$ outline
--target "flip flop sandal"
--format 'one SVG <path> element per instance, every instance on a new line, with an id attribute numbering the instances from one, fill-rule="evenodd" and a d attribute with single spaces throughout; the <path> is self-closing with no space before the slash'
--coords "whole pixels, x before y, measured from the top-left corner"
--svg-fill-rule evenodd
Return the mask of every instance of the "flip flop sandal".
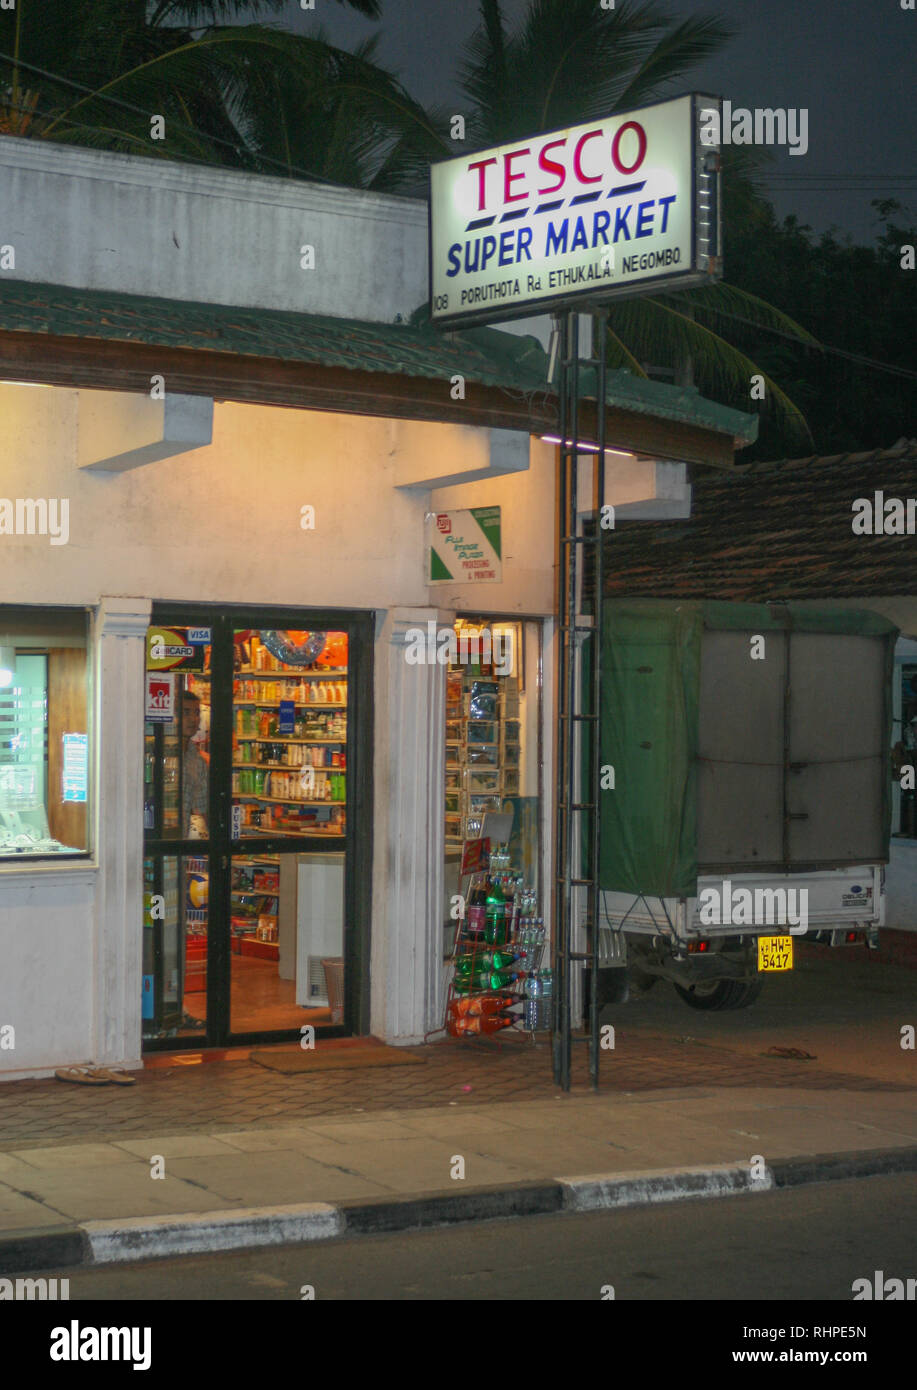
<path id="1" fill-rule="evenodd" d="M 122 1070 L 118 1069 L 102 1068 L 98 1070 L 98 1075 L 111 1082 L 122 1086 L 135 1084 L 135 1077 Z"/>
<path id="2" fill-rule="evenodd" d="M 107 1085 L 113 1078 L 102 1069 L 87 1067 L 62 1068 L 55 1071 L 55 1077 L 61 1080 L 86 1085 Z"/>

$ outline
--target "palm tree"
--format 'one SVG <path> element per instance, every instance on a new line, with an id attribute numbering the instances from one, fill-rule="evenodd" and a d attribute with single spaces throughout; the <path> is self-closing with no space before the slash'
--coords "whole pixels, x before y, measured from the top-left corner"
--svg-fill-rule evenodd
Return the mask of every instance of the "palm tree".
<path id="1" fill-rule="evenodd" d="M 280 12 L 286 0 L 162 0 L 151 6 L 147 0 L 17 0 L 15 11 L 0 10 L 0 132 L 258 170 L 368 184 L 378 177 L 388 185 L 397 177 L 398 159 L 390 153 L 409 131 L 425 131 L 425 115 L 391 75 L 374 63 L 372 43 L 350 54 L 330 46 L 323 33 L 303 37 L 264 22 L 232 23 L 242 13 L 255 21 Z M 379 17 L 380 0 L 338 0 L 368 17 Z M 152 116 L 163 117 L 165 139 L 151 138 Z"/>
<path id="2" fill-rule="evenodd" d="M 594 0 L 531 0 L 519 26 L 509 33 L 498 0 L 480 0 L 480 25 L 467 46 L 459 80 L 472 108 L 466 120 L 467 148 L 484 148 L 614 114 L 684 90 L 686 74 L 726 44 L 733 32 L 717 18 L 696 17 L 679 22 L 653 2 L 604 9 Z M 765 407 L 789 444 L 808 444 L 812 439 L 803 415 L 778 385 L 736 343 L 753 342 L 756 331 L 776 329 L 800 342 L 814 344 L 816 340 L 782 311 L 724 281 L 679 294 L 658 292 L 615 302 L 611 308 L 606 352 L 609 364 L 646 377 L 649 367 L 667 369 L 681 382 L 695 380 L 702 390 L 751 410 L 750 381 L 755 374 L 765 378 Z M 735 147 L 724 150 L 727 263 L 729 222 L 765 217 L 766 206 L 754 183 L 762 154 Z M 456 152 L 444 145 L 443 157 Z"/>
<path id="3" fill-rule="evenodd" d="M 318 29 L 313 69 L 307 82 L 297 70 L 264 63 L 252 73 L 238 99 L 237 114 L 249 150 L 276 170 L 284 167 L 292 176 L 306 157 L 311 174 L 327 181 L 383 191 L 425 194 L 428 162 L 442 158 L 448 125 L 443 117 L 429 114 L 375 58 L 377 38 L 367 40 L 350 52 L 334 48 Z"/>

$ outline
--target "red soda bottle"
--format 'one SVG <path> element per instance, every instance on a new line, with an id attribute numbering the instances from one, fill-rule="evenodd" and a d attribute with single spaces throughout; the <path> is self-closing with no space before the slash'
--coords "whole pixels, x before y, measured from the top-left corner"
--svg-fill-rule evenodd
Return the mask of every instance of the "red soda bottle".
<path id="1" fill-rule="evenodd" d="M 512 995 L 505 994 L 479 996 L 478 995 L 458 997 L 450 1001 L 449 1008 L 450 1015 L 455 1018 L 470 1016 L 486 1016 L 495 1014 L 517 1002 Z"/>
<path id="2" fill-rule="evenodd" d="M 490 1034 L 511 1026 L 516 1021 L 512 1018 L 499 1014 L 494 1014 L 486 1016 L 469 1016 L 449 1019 L 447 1026 L 448 1032 L 454 1036 Z"/>

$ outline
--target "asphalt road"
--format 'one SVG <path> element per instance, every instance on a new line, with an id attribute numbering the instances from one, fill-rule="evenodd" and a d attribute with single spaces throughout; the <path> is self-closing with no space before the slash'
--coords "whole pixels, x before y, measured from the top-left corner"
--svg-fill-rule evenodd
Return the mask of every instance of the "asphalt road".
<path id="1" fill-rule="evenodd" d="M 892 1278 L 917 1278 L 917 1180 L 911 1175 L 809 1185 L 778 1192 L 580 1215 L 564 1215 L 492 1222 L 275 1249 L 69 1271 L 71 1300 L 302 1300 L 304 1285 L 313 1288 L 315 1300 L 458 1301 L 506 1300 L 601 1301 L 613 1285 L 615 1301 L 838 1301 L 850 1304 L 841 1322 L 863 1305 L 853 1302 L 853 1281 L 881 1271 Z M 896 1306 L 912 1321 L 914 1308 L 902 1303 Z"/>

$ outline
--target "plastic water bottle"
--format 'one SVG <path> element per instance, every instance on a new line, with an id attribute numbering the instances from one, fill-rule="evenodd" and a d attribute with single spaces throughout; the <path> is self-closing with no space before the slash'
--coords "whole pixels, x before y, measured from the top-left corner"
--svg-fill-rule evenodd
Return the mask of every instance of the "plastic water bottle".
<path id="1" fill-rule="evenodd" d="M 526 918 L 518 938 L 521 950 L 520 961 L 520 966 L 523 971 L 529 973 L 536 971 L 540 964 L 544 938 L 544 929 L 532 918 Z"/>
<path id="2" fill-rule="evenodd" d="M 553 978 L 551 970 L 542 970 L 529 977 L 525 986 L 525 1001 L 523 1015 L 524 1026 L 531 1031 L 542 1031 L 550 1028 L 552 1021 L 553 989 Z"/>
<path id="3" fill-rule="evenodd" d="M 551 969 L 545 969 L 540 972 L 542 991 L 539 1006 L 541 1013 L 541 1028 L 550 1029 L 553 1021 L 553 974 Z"/>
<path id="4" fill-rule="evenodd" d="M 529 1031 L 535 1031 L 537 1027 L 538 1007 L 541 995 L 541 983 L 537 975 L 532 975 L 525 981 L 525 1002 L 523 1008 L 523 1026 Z"/>

